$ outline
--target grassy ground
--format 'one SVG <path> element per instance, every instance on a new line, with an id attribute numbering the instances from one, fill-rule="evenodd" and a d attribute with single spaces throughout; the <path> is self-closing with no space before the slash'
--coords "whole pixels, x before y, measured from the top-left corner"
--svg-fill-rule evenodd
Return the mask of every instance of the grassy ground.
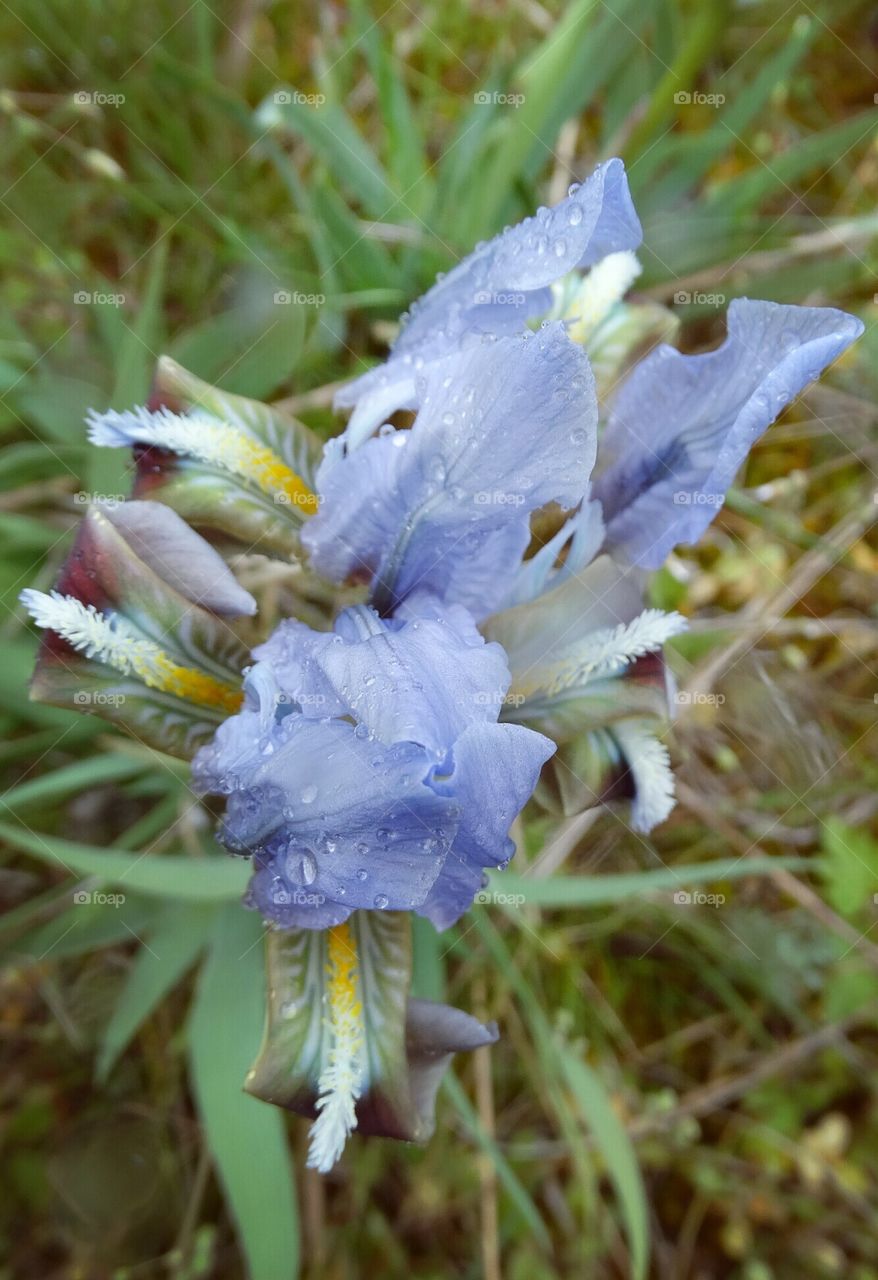
<path id="1" fill-rule="evenodd" d="M 729 6 L 716 0 L 451 2 L 327 5 L 24 1 L 1 9 L 0 446 L 2 817 L 42 834 L 32 857 L 11 844 L 2 855 L 1 1145 L 0 1277 L 242 1277 L 281 1280 L 294 1272 L 323 1277 L 637 1277 L 651 1235 L 650 1275 L 663 1280 L 877 1278 L 878 849 L 875 681 L 878 453 L 875 319 L 878 33 L 871 5 L 855 0 Z M 27 703 L 24 686 L 35 644 L 14 603 L 21 587 L 51 582 L 87 495 L 125 492 L 124 461 L 84 446 L 83 409 L 142 401 L 160 351 L 226 387 L 265 398 L 306 396 L 302 413 L 321 430 L 331 424 L 323 388 L 381 354 L 394 316 L 460 254 L 615 152 L 625 156 L 645 233 L 643 290 L 678 307 L 690 349 L 720 337 L 725 302 L 741 294 L 856 309 L 868 322 L 859 350 L 772 428 L 701 547 L 675 559 L 656 584 L 656 599 L 690 615 L 693 629 L 673 658 L 688 700 L 674 735 L 681 803 L 652 839 L 637 838 L 609 811 L 559 829 L 534 820 L 517 864 L 539 882 L 521 911 L 481 906 L 447 935 L 418 934 L 418 985 L 501 1022 L 500 1045 L 463 1062 L 440 1099 L 440 1130 L 426 1151 L 355 1141 L 328 1181 L 298 1175 L 299 1227 L 284 1208 L 285 1156 L 235 1129 L 228 1071 L 260 1012 L 245 983 L 251 962 L 225 977 L 211 943 L 218 906 L 172 904 L 134 889 L 122 909 L 71 907 L 71 880 L 52 859 L 52 839 L 195 857 L 208 838 L 179 771 L 115 735 L 99 722 Z M 675 902 L 673 870 L 719 862 L 696 882 L 713 903 Z M 174 960 L 152 977 L 138 938 Z M 191 1074 L 211 1118 L 209 1141 L 192 1105 Z M 291 1149 L 301 1171 L 303 1125 L 289 1122 Z M 200 954 L 208 960 L 187 1022 Z M 289 305 L 278 292 L 323 299 Z"/>

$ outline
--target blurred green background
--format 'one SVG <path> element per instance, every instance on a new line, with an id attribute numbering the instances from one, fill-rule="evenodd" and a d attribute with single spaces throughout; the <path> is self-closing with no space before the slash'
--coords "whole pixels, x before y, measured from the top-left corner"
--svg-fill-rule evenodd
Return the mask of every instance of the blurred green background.
<path id="1" fill-rule="evenodd" d="M 710 0 L 441 0 L 338 4 L 23 0 L 0 6 L 0 471 L 2 955 L 0 1277 L 234 1277 L 623 1278 L 773 1280 L 878 1278 L 878 825 L 875 679 L 878 455 L 876 349 L 878 15 L 861 0 L 729 4 Z M 27 703 L 25 686 L 36 644 L 15 601 L 24 585 L 49 586 L 88 496 L 126 493 L 126 460 L 85 446 L 84 409 L 142 402 L 159 352 L 235 392 L 287 399 L 321 432 L 332 426 L 327 387 L 381 356 L 400 310 L 461 255 L 614 153 L 624 157 L 645 235 L 641 292 L 676 306 L 688 350 L 719 340 L 726 302 L 739 295 L 848 307 L 868 323 L 859 347 L 766 435 L 710 533 L 657 577 L 654 601 L 689 614 L 693 627 L 673 658 L 684 688 L 722 695 L 684 705 L 672 740 L 681 802 L 668 822 L 646 839 L 605 810 L 560 827 L 534 821 L 515 866 L 533 878 L 524 910 L 478 907 L 447 935 L 417 931 L 417 987 L 502 1024 L 500 1044 L 460 1062 L 440 1097 L 438 1134 L 425 1151 L 354 1139 L 332 1178 L 302 1175 L 305 1127 L 238 1092 L 262 1021 L 259 927 L 205 856 L 210 826 L 186 789 L 186 770 L 87 718 Z M 100 863 L 108 845 L 137 856 L 121 887 Z M 123 889 L 124 905 L 76 904 L 72 893 Z M 673 901 L 679 883 L 724 898 L 720 906 Z"/>

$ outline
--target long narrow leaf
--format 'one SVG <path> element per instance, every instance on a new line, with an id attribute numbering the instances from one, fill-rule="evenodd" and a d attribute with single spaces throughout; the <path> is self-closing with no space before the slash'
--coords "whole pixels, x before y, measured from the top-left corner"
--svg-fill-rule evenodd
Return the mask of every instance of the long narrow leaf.
<path id="1" fill-rule="evenodd" d="M 211 949 L 201 976 L 189 1028 L 190 1060 L 194 1089 L 205 1132 L 247 1262 L 249 1280 L 293 1280 L 298 1273 L 298 1227 L 294 1183 L 282 1112 L 242 1092 L 243 1079 L 259 1048 L 266 999 L 261 921 L 235 907 L 227 907 L 217 920 Z"/>

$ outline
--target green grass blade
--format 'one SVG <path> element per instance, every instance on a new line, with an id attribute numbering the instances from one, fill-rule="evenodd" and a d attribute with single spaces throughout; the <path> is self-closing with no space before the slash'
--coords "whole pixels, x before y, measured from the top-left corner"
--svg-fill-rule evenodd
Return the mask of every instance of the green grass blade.
<path id="1" fill-rule="evenodd" d="M 139 1029 L 157 1006 L 195 962 L 215 924 L 216 909 L 176 903 L 162 907 L 156 915 L 155 926 L 135 958 L 123 988 L 117 999 L 112 1016 L 102 1035 L 95 1068 L 96 1078 L 100 1081 L 104 1080 Z"/>
<path id="2" fill-rule="evenodd" d="M 505 872 L 491 876 L 491 883 L 499 895 L 510 898 L 521 894 L 527 904 L 557 908 L 613 904 L 633 898 L 642 898 L 650 894 L 671 892 L 706 883 L 770 874 L 774 870 L 804 871 L 813 865 L 808 859 L 792 857 L 762 858 L 722 858 L 714 862 L 695 865 L 682 865 L 651 871 L 590 876 L 554 876 L 543 879 L 531 876 Z"/>
<path id="3" fill-rule="evenodd" d="M 200 859 L 178 856 L 120 853 L 38 833 L 6 823 L 0 823 L 0 837 L 14 848 L 29 854 L 50 865 L 68 870 L 71 874 L 95 876 L 120 888 L 174 900 L 221 902 L 239 898 L 246 885 L 249 869 L 240 862 L 218 854 Z"/>
<path id="4" fill-rule="evenodd" d="M 583 1060 L 566 1051 L 559 1054 L 563 1071 L 585 1117 L 614 1186 L 624 1221 L 630 1249 L 632 1280 L 645 1280 L 649 1255 L 649 1229 L 648 1208 L 642 1179 L 632 1143 L 616 1113 L 600 1078 Z"/>
<path id="5" fill-rule="evenodd" d="M 476 1112 L 461 1085 L 453 1073 L 448 1073 L 442 1085 L 445 1094 L 449 1097 L 473 1139 L 490 1158 L 495 1168 L 498 1179 L 509 1197 L 512 1204 L 534 1236 L 544 1248 L 549 1249 L 551 1241 L 545 1225 L 533 1201 L 520 1181 L 498 1145 L 483 1128 Z"/>
<path id="6" fill-rule="evenodd" d="M 190 1067 L 195 1094 L 204 1129 L 247 1262 L 248 1280 L 293 1280 L 298 1273 L 298 1226 L 293 1173 L 282 1112 L 242 1092 L 243 1080 L 258 1051 L 263 1029 L 265 983 L 261 920 L 233 905 L 222 912 L 216 924 L 211 950 L 201 974 L 189 1028 Z"/>

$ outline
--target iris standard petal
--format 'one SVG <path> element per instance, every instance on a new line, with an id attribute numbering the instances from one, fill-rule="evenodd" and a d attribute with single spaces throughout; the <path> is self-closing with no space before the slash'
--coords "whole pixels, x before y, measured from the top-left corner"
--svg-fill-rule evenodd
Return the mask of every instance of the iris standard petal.
<path id="1" fill-rule="evenodd" d="M 594 382 L 585 354 L 568 339 L 561 325 L 552 324 L 532 335 L 469 343 L 455 354 L 437 361 L 424 373 L 421 407 L 411 430 L 386 433 L 353 453 L 330 449 L 317 477 L 322 504 L 304 534 L 316 570 L 338 581 L 352 576 L 372 578 L 374 598 L 383 612 L 390 612 L 416 589 L 465 605 L 479 617 L 499 602 L 529 540 L 529 513 L 552 501 L 571 509 L 582 500 L 595 457 L 597 410 Z"/>
<path id="2" fill-rule="evenodd" d="M 556 207 L 542 209 L 477 248 L 439 281 L 412 307 L 387 363 L 342 388 L 335 402 L 340 408 L 356 406 L 345 433 L 350 448 L 359 446 L 393 410 L 420 403 L 416 378 L 419 364 L 437 359 L 455 347 L 468 334 L 510 334 L 522 329 L 528 318 L 546 311 L 551 303 L 550 286 L 573 268 L 589 266 L 610 253 L 637 248 L 643 235 L 632 203 L 622 161 L 612 159 L 598 166 L 592 175 Z"/>
<path id="3" fill-rule="evenodd" d="M 369 634 L 347 644 L 329 644 L 322 656 L 322 666 L 351 715 L 383 744 L 404 741 L 417 743 L 441 759 L 468 725 L 476 721 L 496 721 L 511 677 L 501 645 L 486 642 L 479 636 L 475 643 L 465 643 L 455 629 L 440 620 L 414 619 L 395 626 L 382 621 L 371 609 L 346 610 L 347 615 L 366 615 Z"/>
<path id="4" fill-rule="evenodd" d="M 660 346 L 636 368 L 623 385 L 614 403 L 600 455 L 608 460 L 594 484 L 595 496 L 601 501 L 608 530 L 607 546 L 644 568 L 658 568 L 676 544 L 695 542 L 714 517 L 751 446 L 786 406 L 864 331 L 861 321 L 836 309 L 799 307 L 738 298 L 729 305 L 727 338 L 718 349 L 704 354 L 684 355 L 669 346 Z"/>

